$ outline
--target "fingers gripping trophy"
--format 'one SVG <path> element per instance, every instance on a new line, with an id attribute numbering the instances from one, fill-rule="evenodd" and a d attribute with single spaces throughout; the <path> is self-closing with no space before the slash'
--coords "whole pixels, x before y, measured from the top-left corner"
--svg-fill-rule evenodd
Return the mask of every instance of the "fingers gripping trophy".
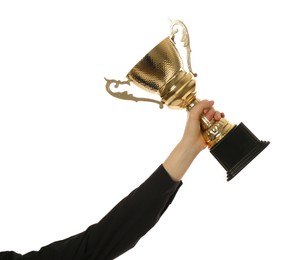
<path id="1" fill-rule="evenodd" d="M 195 78 L 197 75 L 192 71 L 190 57 L 190 41 L 188 31 L 183 22 L 176 20 L 171 22 L 171 35 L 167 37 L 163 40 L 149 52 L 131 69 L 127 75 L 127 81 L 122 81 L 106 79 L 106 89 L 108 93 L 117 98 L 135 101 L 145 101 L 157 103 L 162 109 L 164 104 L 170 108 L 191 110 L 200 101 L 196 96 L 196 83 Z M 211 120 L 210 122 L 203 113 L 200 122 L 203 136 L 211 153 L 223 167 L 227 172 L 227 181 L 229 181 L 235 176 L 260 153 L 266 148 L 269 142 L 259 140 L 243 123 L 237 124 L 232 124 L 222 117 L 219 121 Z M 122 92 L 112 92 L 111 87 L 117 88 L 121 85 L 125 84 L 130 85 L 131 82 L 135 85 L 145 90 L 160 95 L 161 101 L 145 98 L 136 97 L 126 91 Z M 175 42 L 175 36 L 178 31 L 177 26 L 182 27 L 182 41 L 187 52 L 187 61 L 188 71 L 184 70 L 182 59 L 177 49 Z"/>

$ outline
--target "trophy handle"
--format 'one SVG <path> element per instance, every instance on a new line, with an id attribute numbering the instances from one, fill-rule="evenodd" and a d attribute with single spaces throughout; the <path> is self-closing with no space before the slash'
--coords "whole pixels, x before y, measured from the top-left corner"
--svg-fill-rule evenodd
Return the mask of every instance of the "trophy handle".
<path id="1" fill-rule="evenodd" d="M 173 42 L 175 43 L 174 39 L 175 37 L 175 35 L 178 31 L 178 29 L 174 27 L 180 25 L 181 26 L 183 30 L 182 33 L 182 37 L 181 42 L 183 42 L 187 52 L 187 63 L 189 72 L 195 76 L 193 77 L 197 77 L 197 73 L 193 73 L 191 63 L 191 55 L 190 40 L 188 31 L 184 23 L 179 20 L 170 20 L 171 24 L 170 26 L 171 32 L 171 36 L 170 36 Z"/>
<path id="2" fill-rule="evenodd" d="M 112 85 L 116 88 L 117 88 L 121 85 L 130 85 L 130 80 L 124 81 L 116 80 L 112 79 L 108 79 L 104 78 L 106 81 L 106 89 L 108 93 L 114 97 L 125 100 L 129 100 L 137 102 L 139 101 L 156 103 L 159 104 L 159 108 L 162 109 L 164 105 L 163 102 L 152 99 L 146 98 L 141 98 L 133 96 L 133 94 L 128 94 L 128 92 L 127 91 L 121 92 L 113 92 L 111 89 L 111 85 Z"/>
<path id="3" fill-rule="evenodd" d="M 170 26 L 171 32 L 171 36 L 170 36 L 173 42 L 175 43 L 174 39 L 175 35 L 178 31 L 178 29 L 174 27 L 177 26 L 181 26 L 183 30 L 182 33 L 182 37 L 181 42 L 183 42 L 187 52 L 187 63 L 189 72 L 195 77 L 197 77 L 197 73 L 193 73 L 191 63 L 191 56 L 190 39 L 189 34 L 187 28 L 184 23 L 179 20 L 170 20 L 171 24 Z M 204 114 L 205 113 L 202 113 L 201 118 L 201 124 L 203 129 L 205 130 L 210 128 L 215 122 L 214 118 L 210 121 L 209 121 Z M 187 108 L 188 111 L 192 109 L 195 105 L 199 103 L 200 100 L 195 97 L 195 98 Z"/>

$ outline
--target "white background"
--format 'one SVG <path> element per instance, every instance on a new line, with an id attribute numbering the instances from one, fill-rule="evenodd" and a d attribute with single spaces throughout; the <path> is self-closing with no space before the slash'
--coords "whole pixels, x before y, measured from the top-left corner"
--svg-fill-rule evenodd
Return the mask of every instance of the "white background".
<path id="1" fill-rule="evenodd" d="M 182 110 L 160 109 L 154 104 L 127 102 L 113 98 L 105 90 L 105 77 L 124 80 L 126 74 L 139 59 L 170 33 L 168 19 L 181 19 L 188 27 L 191 41 L 193 70 L 198 73 L 197 97 L 216 100 L 215 108 L 223 112 L 231 123 L 243 122 L 260 140 L 267 140 L 272 143 L 231 182 L 226 182 L 225 171 L 207 150 L 203 151 L 192 165 L 184 179 L 184 183 L 174 201 L 160 221 L 135 247 L 119 258 L 124 259 L 199 259 L 208 260 L 227 259 L 232 260 L 297 259 L 296 240 L 297 236 L 296 189 L 296 96 L 297 44 L 296 35 L 297 15 L 293 0 L 205 1 L 76 1 L 0 1 L 0 251 L 11 250 L 24 253 L 80 232 L 99 220 L 122 198 L 149 176 L 167 156 L 181 137 L 186 119 L 186 112 Z"/>

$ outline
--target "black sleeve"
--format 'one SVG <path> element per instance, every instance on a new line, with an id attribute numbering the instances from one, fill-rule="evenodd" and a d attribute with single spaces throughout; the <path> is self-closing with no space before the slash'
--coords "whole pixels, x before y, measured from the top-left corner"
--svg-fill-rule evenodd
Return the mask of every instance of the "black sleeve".
<path id="1" fill-rule="evenodd" d="M 152 175 L 144 182 L 116 205 L 101 221 L 91 226 L 83 232 L 67 239 L 55 242 L 47 246 L 43 247 L 38 251 L 33 251 L 17 258 L 1 258 L 0 252 L 0 260 L 13 260 L 17 259 L 28 260 L 108 260 L 114 259 L 133 247 L 134 247 L 141 237 L 145 235 L 158 221 L 174 198 L 182 182 L 174 182 L 161 164 Z"/>

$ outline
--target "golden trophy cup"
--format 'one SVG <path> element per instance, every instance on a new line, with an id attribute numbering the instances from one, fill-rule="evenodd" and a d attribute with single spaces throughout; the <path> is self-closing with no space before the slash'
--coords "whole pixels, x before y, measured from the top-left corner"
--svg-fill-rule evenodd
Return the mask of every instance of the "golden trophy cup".
<path id="1" fill-rule="evenodd" d="M 126 76 L 128 80 L 124 81 L 106 79 L 106 89 L 108 93 L 117 98 L 135 101 L 147 101 L 157 103 L 162 109 L 164 104 L 170 108 L 179 109 L 187 109 L 188 111 L 200 101 L 196 96 L 196 74 L 192 72 L 190 57 L 190 44 L 189 35 L 186 26 L 179 20 L 171 21 L 171 35 L 167 37 L 163 40 L 141 59 L 129 72 Z M 211 153 L 223 167 L 227 172 L 227 181 L 229 181 L 236 175 L 260 153 L 265 149 L 269 142 L 259 140 L 243 123 L 237 124 L 232 124 L 224 118 L 218 121 L 213 120 L 209 121 L 203 113 L 200 122 L 203 136 Z M 157 94 L 161 97 L 161 101 L 145 98 L 141 98 L 135 97 L 127 92 L 112 92 L 111 86 L 117 88 L 123 84 L 130 85 L 130 82 L 139 87 L 149 92 Z M 177 49 L 174 39 L 177 32 L 176 26 L 180 26 L 183 30 L 182 35 L 182 41 L 187 52 L 187 57 L 188 73 L 184 69 L 182 59 Z"/>

